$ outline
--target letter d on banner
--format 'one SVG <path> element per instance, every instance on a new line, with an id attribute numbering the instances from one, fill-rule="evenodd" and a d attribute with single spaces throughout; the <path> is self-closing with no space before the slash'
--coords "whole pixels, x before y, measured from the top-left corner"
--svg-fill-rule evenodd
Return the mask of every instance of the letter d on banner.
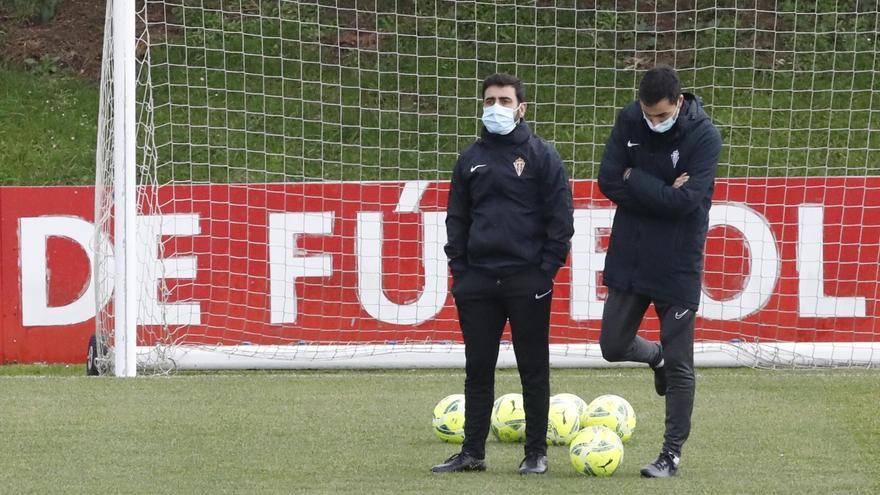
<path id="1" fill-rule="evenodd" d="M 94 228 L 92 224 L 78 217 L 60 216 L 42 216 L 44 217 L 21 218 L 19 225 L 22 325 L 27 326 L 67 325 L 85 321 L 95 316 L 95 299 L 92 270 L 89 270 L 88 282 L 84 290 L 76 300 L 64 306 L 52 307 L 48 306 L 47 242 L 49 237 L 65 237 L 77 243 L 87 255 L 91 267 L 94 263 L 94 252 L 91 245 L 93 238 Z M 107 302 L 110 288 L 107 293 L 101 295 L 102 305 Z M 101 238 L 101 242 L 106 244 L 106 252 L 110 252 L 108 239 Z"/>

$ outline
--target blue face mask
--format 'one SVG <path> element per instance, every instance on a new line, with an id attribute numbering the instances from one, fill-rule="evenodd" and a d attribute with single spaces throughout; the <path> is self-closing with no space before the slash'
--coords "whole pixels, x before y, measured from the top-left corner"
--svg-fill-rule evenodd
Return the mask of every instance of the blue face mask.
<path id="1" fill-rule="evenodd" d="M 645 121 L 648 126 L 653 132 L 660 133 L 664 133 L 673 127 L 675 123 L 680 112 L 681 107 L 679 106 L 675 114 L 669 118 L 655 125 L 653 125 L 649 119 L 643 113 L 643 117 Z"/>
<path id="2" fill-rule="evenodd" d="M 506 107 L 496 103 L 496 104 L 488 107 L 484 107 L 482 121 L 488 132 L 501 135 L 506 135 L 513 131 L 517 123 L 516 115 L 517 109 Z"/>

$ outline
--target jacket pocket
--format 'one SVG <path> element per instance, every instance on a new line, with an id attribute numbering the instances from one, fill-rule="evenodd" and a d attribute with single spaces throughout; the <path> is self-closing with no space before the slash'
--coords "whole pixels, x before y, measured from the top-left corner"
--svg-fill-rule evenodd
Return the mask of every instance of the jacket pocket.
<path id="1" fill-rule="evenodd" d="M 553 277 L 548 273 L 539 267 L 535 269 L 539 275 L 538 279 L 539 283 L 539 288 L 551 289 L 555 286 Z"/>

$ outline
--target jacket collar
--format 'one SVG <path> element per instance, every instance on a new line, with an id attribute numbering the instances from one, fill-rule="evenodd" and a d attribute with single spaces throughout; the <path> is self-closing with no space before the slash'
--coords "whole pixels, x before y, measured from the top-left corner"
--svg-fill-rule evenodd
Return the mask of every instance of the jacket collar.
<path id="1" fill-rule="evenodd" d="M 491 144 L 510 145 L 517 145 L 525 143 L 532 136 L 532 131 L 524 119 L 520 119 L 513 131 L 506 135 L 495 134 L 488 132 L 484 126 L 481 128 L 481 136 L 484 141 Z"/>

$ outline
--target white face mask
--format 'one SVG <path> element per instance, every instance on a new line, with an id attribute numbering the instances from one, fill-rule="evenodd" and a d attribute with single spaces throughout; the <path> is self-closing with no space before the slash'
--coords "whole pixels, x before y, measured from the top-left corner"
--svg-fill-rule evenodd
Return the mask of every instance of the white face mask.
<path id="1" fill-rule="evenodd" d="M 488 132 L 501 135 L 506 135 L 513 131 L 516 126 L 517 122 L 516 114 L 519 106 L 515 108 L 505 107 L 497 103 L 488 107 L 484 107 L 482 121 Z"/>
<path id="2" fill-rule="evenodd" d="M 648 126 L 653 132 L 660 133 L 664 133 L 671 129 L 675 123 L 680 112 L 681 107 L 679 105 L 675 114 L 669 118 L 655 125 L 653 125 L 648 117 L 643 114 L 643 118 Z"/>

